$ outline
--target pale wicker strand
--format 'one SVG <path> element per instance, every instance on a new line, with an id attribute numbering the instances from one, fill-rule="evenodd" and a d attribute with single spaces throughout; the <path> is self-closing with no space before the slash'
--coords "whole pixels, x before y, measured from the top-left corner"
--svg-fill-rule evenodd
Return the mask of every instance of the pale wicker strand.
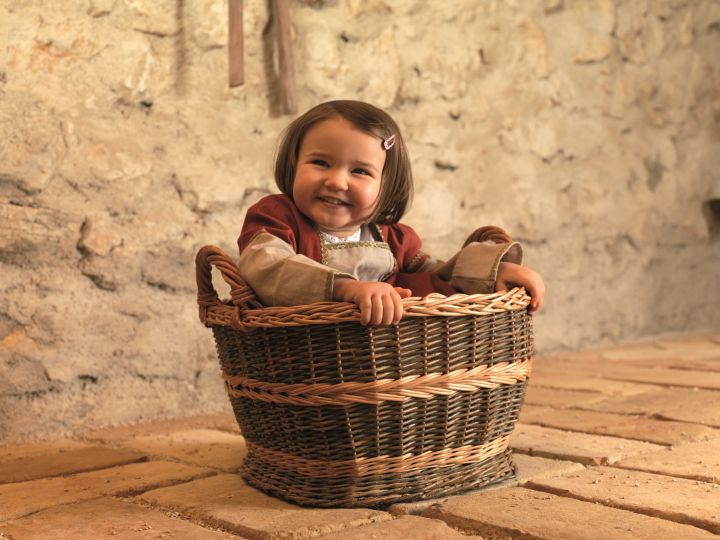
<path id="1" fill-rule="evenodd" d="M 486 316 L 499 313 L 526 309 L 531 301 L 524 288 L 514 288 L 500 293 L 467 295 L 463 294 L 448 296 L 437 294 L 431 294 L 423 298 L 413 297 L 403 300 L 404 317 L 448 316 L 452 317 L 469 316 Z M 361 313 L 355 304 L 344 302 L 321 302 L 313 304 L 285 307 L 269 307 L 261 309 L 250 309 L 242 310 L 238 319 L 232 321 L 233 326 L 242 330 L 248 330 L 254 328 L 265 328 L 328 324 L 359 321 Z"/>
<path id="2" fill-rule="evenodd" d="M 529 376 L 532 365 L 532 357 L 516 362 L 502 362 L 492 365 L 481 365 L 471 369 L 454 370 L 448 373 L 433 373 L 425 375 L 413 375 L 395 379 L 383 379 L 362 383 L 358 382 L 303 384 L 272 383 L 239 376 L 225 376 L 227 390 L 232 397 L 244 397 L 254 400 L 291 405 L 316 406 L 327 405 L 346 405 L 354 403 L 375 404 L 385 401 L 403 402 L 412 399 L 428 399 L 437 395 L 448 396 L 461 392 L 473 392 L 481 388 L 495 388 L 501 385 L 511 385 L 524 380 Z"/>
<path id="3" fill-rule="evenodd" d="M 478 463 L 504 452 L 509 444 L 509 435 L 475 446 L 471 445 L 426 452 L 418 455 L 360 457 L 355 459 L 327 461 L 304 458 L 266 448 L 247 441 L 248 450 L 253 459 L 259 460 L 281 469 L 290 470 L 303 475 L 315 478 L 335 478 L 345 476 L 373 476 L 386 474 L 409 473 L 430 468 L 443 467 L 457 464 Z"/>

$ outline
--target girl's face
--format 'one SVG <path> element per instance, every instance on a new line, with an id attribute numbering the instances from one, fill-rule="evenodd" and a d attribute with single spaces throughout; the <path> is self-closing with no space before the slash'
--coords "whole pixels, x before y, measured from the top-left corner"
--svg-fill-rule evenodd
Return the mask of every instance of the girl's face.
<path id="1" fill-rule="evenodd" d="M 293 186 L 293 200 L 302 213 L 309 218 L 322 230 L 339 237 L 349 236 L 371 217 L 378 201 L 383 168 L 386 157 L 381 140 L 362 131 L 341 117 L 334 117 L 318 123 L 308 130 L 301 143 Z"/>

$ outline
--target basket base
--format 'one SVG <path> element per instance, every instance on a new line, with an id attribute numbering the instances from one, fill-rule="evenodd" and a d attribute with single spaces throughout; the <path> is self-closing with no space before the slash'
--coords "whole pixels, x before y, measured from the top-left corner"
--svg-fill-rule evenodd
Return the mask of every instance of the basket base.
<path id="1" fill-rule="evenodd" d="M 433 499 L 478 489 L 515 477 L 516 470 L 511 458 L 511 449 L 507 450 L 482 462 L 439 467 L 400 475 L 369 476 L 352 478 L 317 479 L 268 466 L 265 462 L 254 460 L 248 455 L 240 473 L 248 484 L 270 495 L 301 506 L 324 507 L 359 507 L 382 508 L 395 503 Z"/>

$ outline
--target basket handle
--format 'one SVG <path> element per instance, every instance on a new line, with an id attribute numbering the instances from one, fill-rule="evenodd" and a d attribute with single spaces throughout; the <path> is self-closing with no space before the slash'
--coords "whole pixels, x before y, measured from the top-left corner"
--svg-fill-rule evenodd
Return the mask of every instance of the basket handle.
<path id="1" fill-rule="evenodd" d="M 472 242 L 482 242 L 490 240 L 497 244 L 508 243 L 512 242 L 511 236 L 505 232 L 502 228 L 494 226 L 485 226 L 479 228 L 470 234 L 463 245 L 463 248 Z"/>
<path id="2" fill-rule="evenodd" d="M 198 252 L 196 258 L 196 279 L 198 290 L 197 300 L 199 307 L 199 318 L 202 323 L 206 322 L 208 308 L 214 305 L 221 304 L 217 293 L 213 286 L 212 281 L 211 267 L 214 265 L 220 272 L 223 279 L 231 288 L 231 296 L 233 304 L 243 309 L 263 308 L 254 292 L 241 277 L 238 266 L 227 256 L 223 250 L 215 246 L 208 245 L 201 248 Z"/>

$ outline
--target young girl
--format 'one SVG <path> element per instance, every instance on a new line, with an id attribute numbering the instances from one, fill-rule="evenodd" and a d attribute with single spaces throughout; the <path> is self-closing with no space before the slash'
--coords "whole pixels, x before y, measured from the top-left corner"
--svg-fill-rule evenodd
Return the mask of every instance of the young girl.
<path id="1" fill-rule="evenodd" d="M 248 210 L 239 240 L 241 274 L 266 306 L 299 305 L 332 300 L 354 302 L 360 308 L 362 324 L 397 324 L 403 315 L 402 298 L 430 294 L 483 293 L 506 289 L 513 285 L 524 286 L 531 296 L 530 313 L 539 310 L 544 294 L 544 284 L 536 272 L 521 265 L 522 249 L 498 228 L 486 228 L 478 239 L 489 237 L 493 239 L 469 243 L 447 262 L 438 261 L 421 251 L 421 240 L 412 228 L 399 223 L 411 198 L 413 186 L 410 164 L 405 145 L 397 125 L 387 113 L 371 105 L 355 101 L 331 101 L 316 106 L 292 122 L 285 132 L 275 163 L 275 180 L 282 194 L 266 196 Z"/>

